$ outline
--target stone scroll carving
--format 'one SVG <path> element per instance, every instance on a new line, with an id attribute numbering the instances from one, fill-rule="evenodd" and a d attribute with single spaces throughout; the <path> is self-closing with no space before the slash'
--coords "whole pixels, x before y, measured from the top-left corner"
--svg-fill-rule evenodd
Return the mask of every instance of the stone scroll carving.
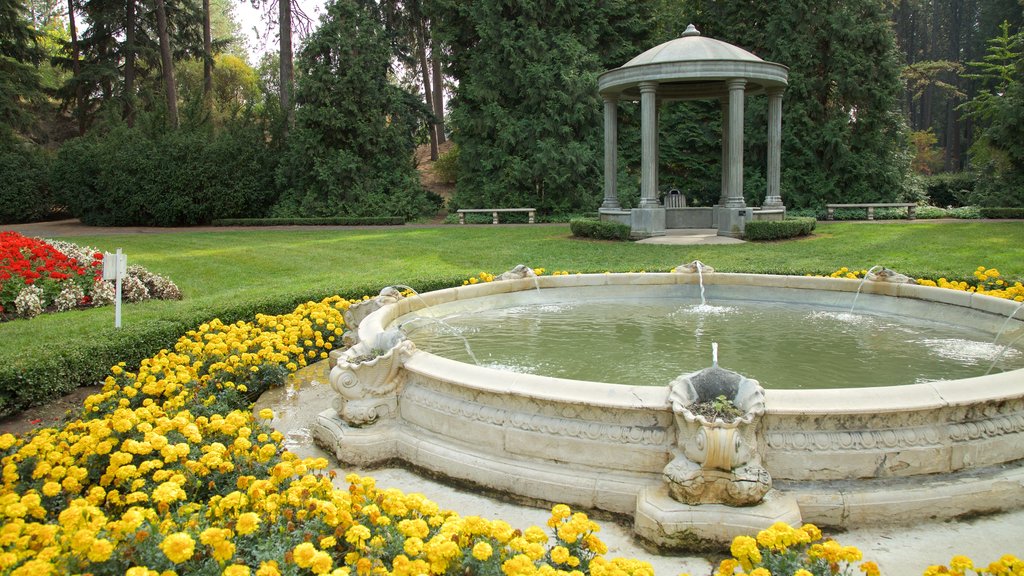
<path id="1" fill-rule="evenodd" d="M 772 486 L 771 476 L 761 464 L 761 453 L 757 438 L 757 428 L 764 411 L 764 391 L 756 381 L 716 366 L 695 373 L 681 376 L 671 383 L 670 398 L 677 429 L 677 441 L 672 453 L 676 456 L 663 470 L 671 496 L 678 501 L 691 505 L 713 503 L 740 506 L 758 504 Z M 724 396 L 743 414 L 727 421 L 721 417 L 710 420 L 701 413 L 698 406 Z"/>
<path id="2" fill-rule="evenodd" d="M 340 356 L 329 377 L 332 386 L 338 395 L 333 406 L 340 418 L 350 425 L 358 427 L 370 425 L 378 421 L 396 416 L 398 395 L 404 376 L 402 366 L 415 350 L 415 345 L 397 330 L 390 330 L 377 335 L 373 342 L 359 342 Z"/>

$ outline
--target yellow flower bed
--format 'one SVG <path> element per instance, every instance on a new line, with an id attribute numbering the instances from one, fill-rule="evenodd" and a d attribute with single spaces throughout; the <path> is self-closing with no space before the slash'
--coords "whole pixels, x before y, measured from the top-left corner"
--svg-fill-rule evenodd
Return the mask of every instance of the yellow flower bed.
<path id="1" fill-rule="evenodd" d="M 324 356 L 339 341 L 344 327 L 342 313 L 351 302 L 335 297 L 300 305 L 293 313 L 226 325 L 215 319 L 184 335 L 174 347 L 142 362 L 134 373 L 122 364 L 112 367 L 102 392 L 87 398 L 82 416 L 58 428 L 39 429 L 25 438 L 0 435 L 0 521 L 0 574 L 223 575 L 329 574 L 346 575 L 492 574 L 509 576 L 535 574 L 651 575 L 650 564 L 632 560 L 602 558 L 607 549 L 596 535 L 600 526 L 565 506 L 555 506 L 549 524 L 551 535 L 536 526 L 520 532 L 504 522 L 446 512 L 421 495 L 377 489 L 372 478 L 348 476 L 346 489 L 336 487 L 326 459 L 300 459 L 281 448 L 281 434 L 268 428 L 269 409 L 254 417 L 248 409 L 253 394 L 282 383 L 287 374 Z"/>
<path id="2" fill-rule="evenodd" d="M 976 293 L 1013 300 L 1019 302 L 1024 301 L 1024 285 L 1018 281 L 1012 283 L 1002 278 L 998 269 L 980 266 L 972 273 L 976 280 L 973 284 L 965 281 L 951 281 L 943 277 L 936 279 L 917 278 L 917 283 L 922 285 Z M 867 274 L 867 270 L 852 270 L 846 267 L 841 267 L 827 276 L 834 278 L 861 279 Z"/>

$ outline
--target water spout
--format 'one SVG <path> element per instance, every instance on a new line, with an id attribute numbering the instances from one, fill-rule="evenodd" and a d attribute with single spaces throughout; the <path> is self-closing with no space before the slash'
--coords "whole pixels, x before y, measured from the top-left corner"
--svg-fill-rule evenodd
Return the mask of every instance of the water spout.
<path id="1" fill-rule="evenodd" d="M 705 289 L 703 281 L 703 263 L 698 260 L 694 260 L 693 264 L 694 264 L 697 270 L 699 279 L 701 302 L 702 307 L 706 306 Z"/>
<path id="2" fill-rule="evenodd" d="M 441 319 L 427 316 L 417 316 L 405 322 L 398 325 L 398 329 L 409 338 L 414 330 L 405 328 L 418 320 L 424 320 L 440 326 L 446 332 L 460 339 L 463 343 L 466 352 L 475 365 L 481 364 L 471 349 L 468 339 L 460 333 L 457 329 Z"/>
<path id="3" fill-rule="evenodd" d="M 988 375 L 1005 353 L 1007 349 L 1021 339 L 1024 335 L 1024 334 L 1005 344 L 1003 346 L 993 360 L 985 374 Z M 1024 308 L 1024 302 L 1021 302 L 1008 317 L 1004 322 L 993 341 L 993 345 L 997 344 L 998 339 L 1001 337 L 1009 323 L 1021 308 Z"/>
<path id="4" fill-rule="evenodd" d="M 852 315 L 858 299 L 864 284 L 864 283 L 868 281 L 868 277 L 872 274 L 873 271 L 880 268 L 884 269 L 884 267 L 880 265 L 875 265 L 868 269 L 858 286 L 853 302 L 849 311 Z"/>
<path id="5" fill-rule="evenodd" d="M 717 342 L 712 342 L 712 367 L 718 367 L 718 346 L 719 346 Z"/>

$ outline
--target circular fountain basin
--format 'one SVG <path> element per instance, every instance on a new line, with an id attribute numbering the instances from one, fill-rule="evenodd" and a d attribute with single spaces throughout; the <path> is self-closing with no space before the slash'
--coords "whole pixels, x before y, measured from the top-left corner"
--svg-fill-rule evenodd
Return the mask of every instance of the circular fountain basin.
<path id="1" fill-rule="evenodd" d="M 642 523 L 637 501 L 665 484 L 661 472 L 672 459 L 678 440 L 666 386 L 618 384 L 523 373 L 476 365 L 417 350 L 404 361 L 396 391 L 373 401 L 378 418 L 370 425 L 353 426 L 329 411 L 320 415 L 315 436 L 343 461 L 366 466 L 397 459 L 426 471 L 527 500 L 557 502 L 637 516 L 638 533 Z M 983 364 L 975 377 L 947 379 L 940 372 L 917 383 L 883 369 L 850 374 L 840 388 L 792 389 L 768 386 L 758 435 L 762 461 L 778 491 L 797 502 L 800 518 L 783 515 L 778 518 L 845 527 L 884 522 L 909 522 L 1024 506 L 1024 370 L 1013 369 L 985 376 Z M 1024 322 L 1008 320 L 1018 303 L 985 296 L 930 287 L 839 279 L 714 273 L 703 276 L 709 304 L 754 306 L 787 303 L 836 313 L 848 310 L 857 297 L 856 312 L 876 318 L 907 317 L 958 327 L 990 339 L 1003 330 L 1002 342 L 1022 333 Z M 601 274 L 547 277 L 480 284 L 426 293 L 385 306 L 358 324 L 361 342 L 420 317 L 480 311 L 498 306 L 627 298 L 677 298 L 700 302 L 697 274 Z M 759 362 L 796 365 L 799 371 L 817 371 L 805 363 L 804 350 L 773 344 Z M 738 358 L 755 339 L 770 340 L 777 335 L 768 327 L 724 347 L 723 358 Z M 627 355 L 603 359 L 587 348 L 577 348 L 581 356 L 633 366 L 642 381 L 642 363 Z M 710 366 L 709 352 L 679 357 L 682 373 Z M 754 368 L 739 371 L 757 379 Z M 670 348 L 663 355 L 680 356 Z M 700 514 L 716 505 L 702 505 Z"/>

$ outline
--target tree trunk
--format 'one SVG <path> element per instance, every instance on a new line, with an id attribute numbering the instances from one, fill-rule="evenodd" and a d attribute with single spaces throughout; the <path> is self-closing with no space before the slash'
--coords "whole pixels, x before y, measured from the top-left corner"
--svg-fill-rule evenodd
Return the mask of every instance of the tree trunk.
<path id="1" fill-rule="evenodd" d="M 285 116 L 284 134 L 286 135 L 294 120 L 294 114 L 292 97 L 294 76 L 293 67 L 291 7 L 290 0 L 278 0 L 279 4 L 280 68 L 280 101 L 282 112 Z"/>
<path id="2" fill-rule="evenodd" d="M 164 0 L 156 0 L 156 10 L 162 69 L 166 88 L 167 105 L 169 120 L 173 128 L 177 129 L 179 125 L 177 106 L 177 98 L 172 56 L 170 46 L 167 23 L 165 4 Z"/>
<path id="3" fill-rule="evenodd" d="M 78 131 L 80 136 L 85 134 L 86 125 L 84 95 L 84 89 L 81 83 L 80 74 L 80 58 L 73 0 L 68 0 L 68 10 L 69 30 L 71 38 L 73 72 L 75 79 L 76 114 L 78 123 Z"/>
<path id="4" fill-rule="evenodd" d="M 416 49 L 422 75 L 425 102 L 428 109 L 435 110 L 432 95 L 432 88 L 430 74 L 430 69 L 427 61 L 426 52 L 426 42 L 424 25 L 420 21 L 416 31 Z M 430 159 L 435 162 L 438 158 L 438 144 L 437 129 L 434 121 L 429 124 L 430 144 Z"/>
<path id="5" fill-rule="evenodd" d="M 438 145 L 446 143 L 445 130 L 444 111 L 443 88 L 443 78 L 441 66 L 441 51 L 439 48 L 437 40 L 432 35 L 431 40 L 431 52 L 433 92 L 433 105 L 434 113 L 438 120 L 436 125 Z"/>
<path id="6" fill-rule="evenodd" d="M 210 0 L 203 0 L 202 4 L 203 14 L 203 95 L 204 105 L 211 106 L 212 102 L 213 78 L 212 80 L 213 65 L 211 23 L 210 4 Z"/>
<path id="7" fill-rule="evenodd" d="M 128 0 L 126 8 L 126 32 L 124 48 L 125 55 L 124 74 L 124 103 L 123 116 L 128 126 L 133 126 L 135 113 L 135 87 L 136 35 L 136 0 Z"/>

